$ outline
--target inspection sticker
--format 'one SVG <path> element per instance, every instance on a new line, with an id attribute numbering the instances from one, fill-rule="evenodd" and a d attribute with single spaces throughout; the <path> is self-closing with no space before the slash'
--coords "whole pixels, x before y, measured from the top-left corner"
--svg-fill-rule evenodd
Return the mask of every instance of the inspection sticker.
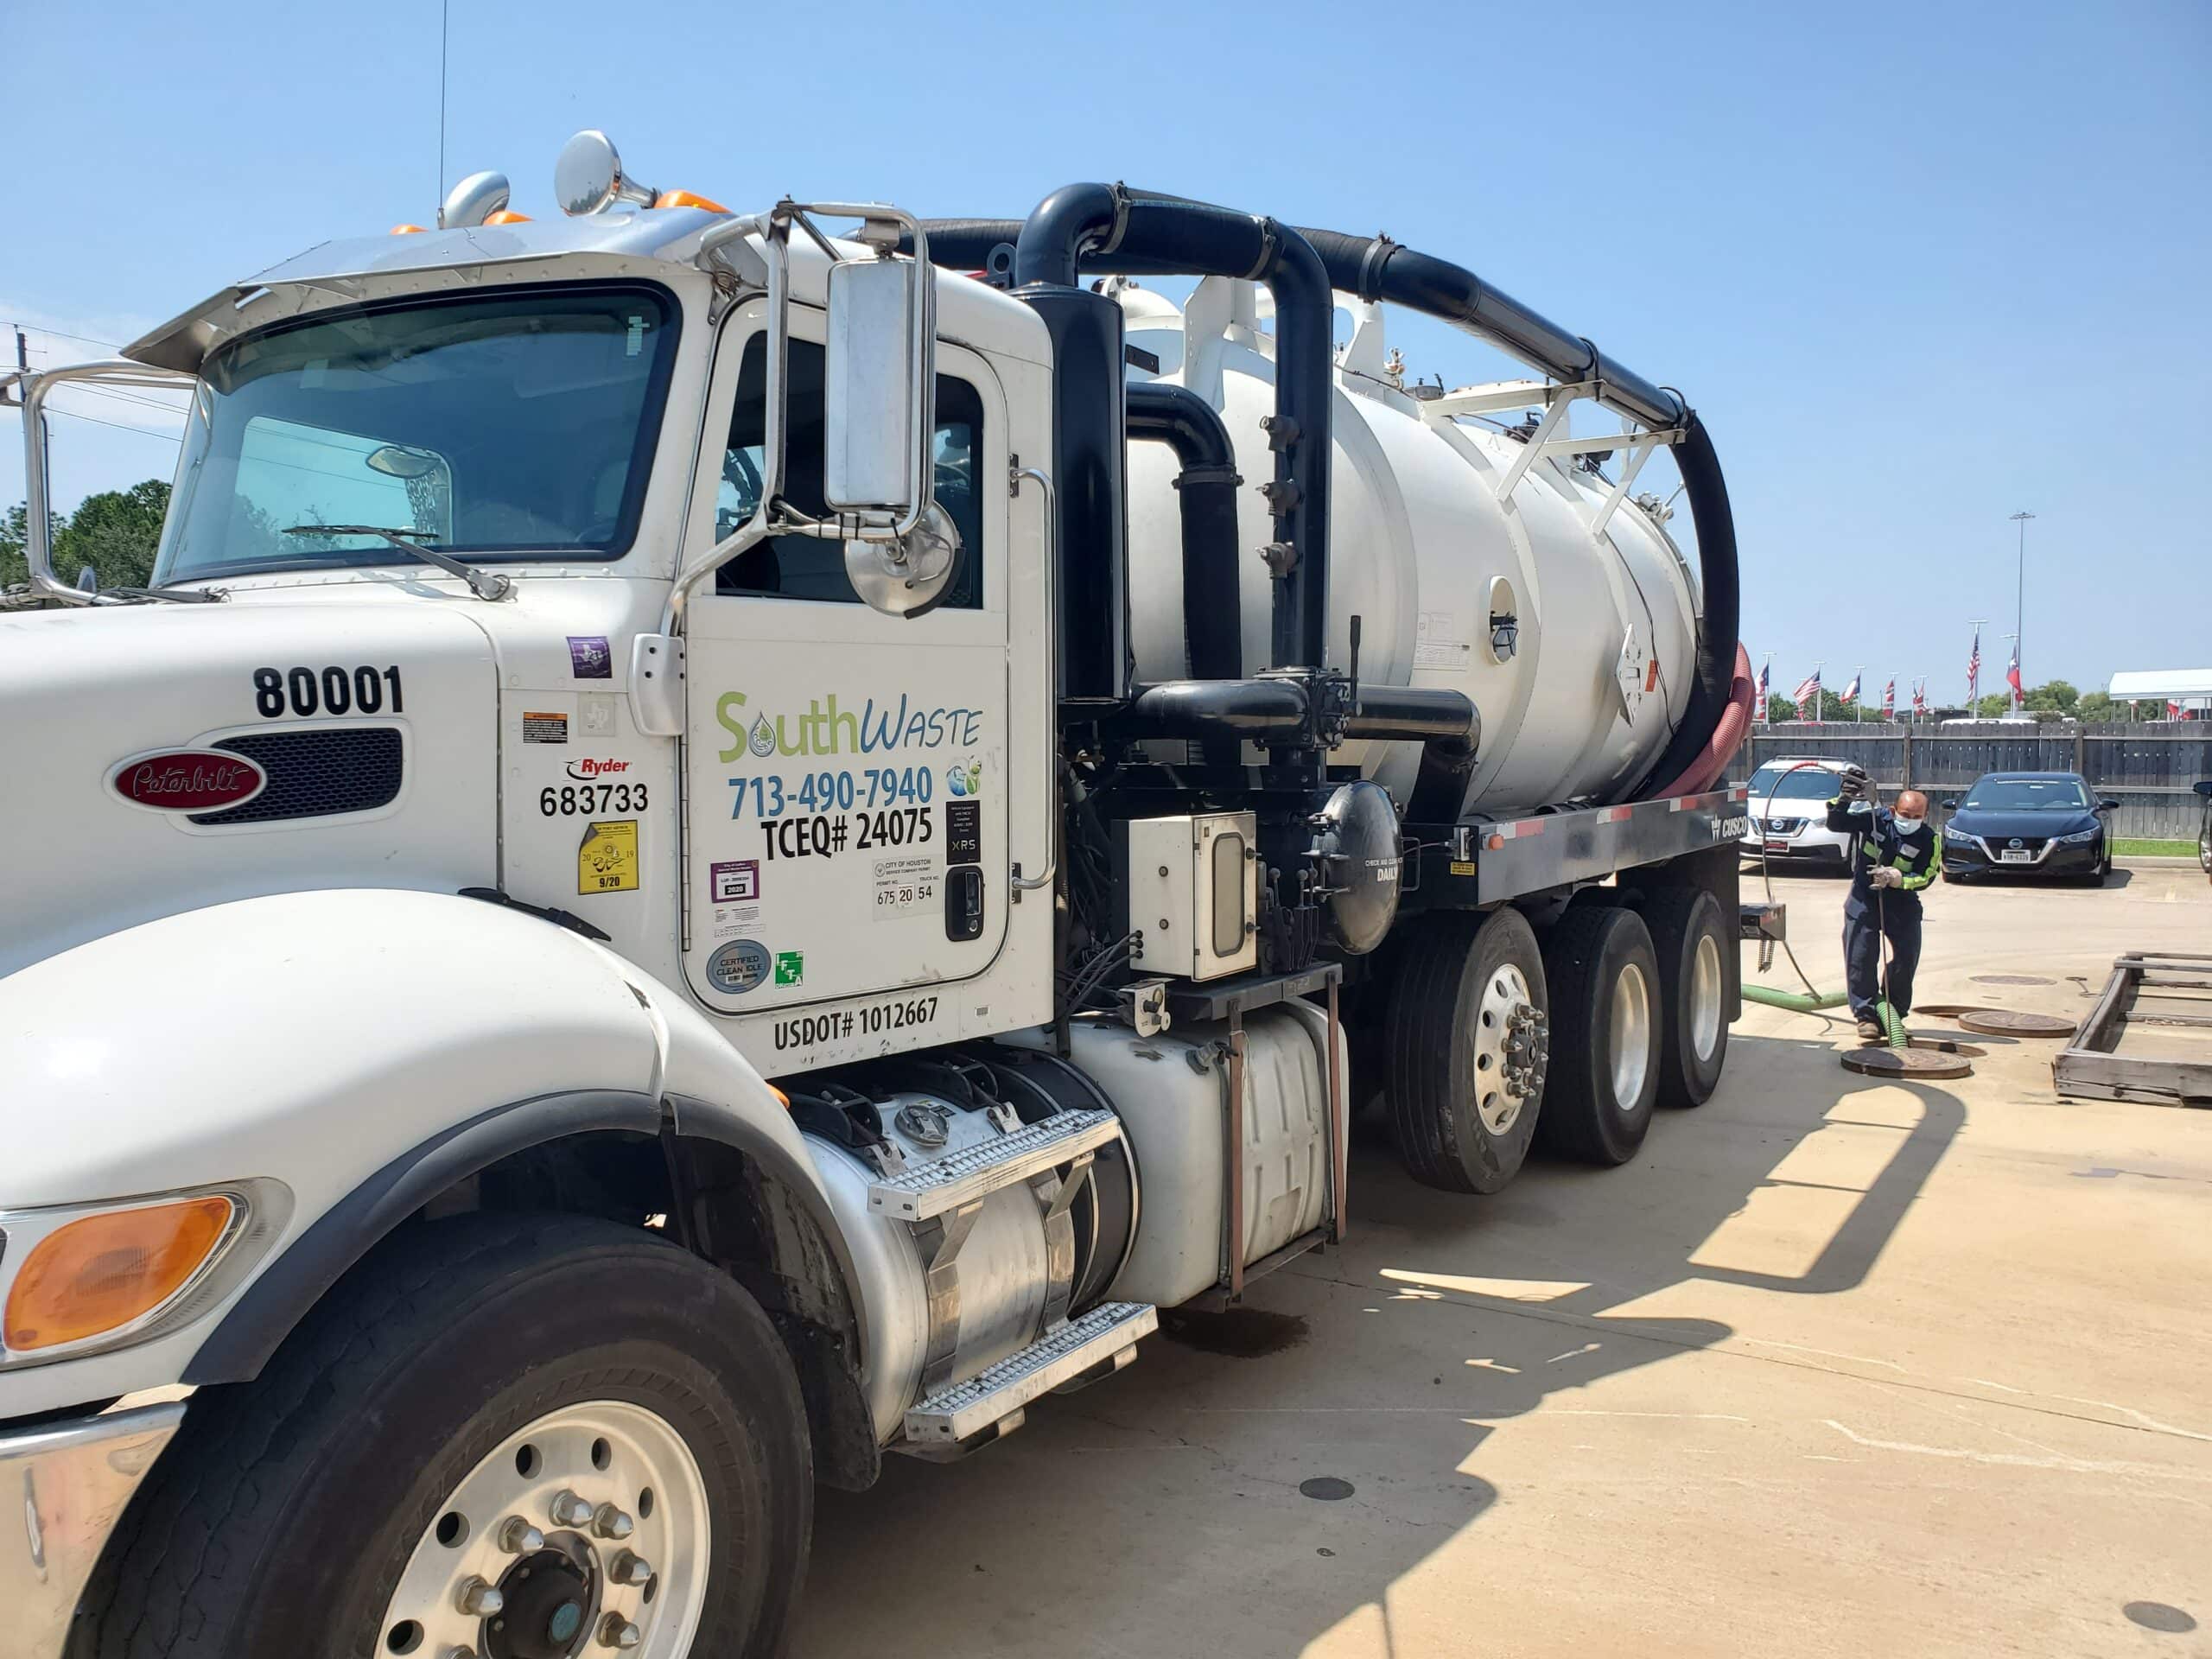
<path id="1" fill-rule="evenodd" d="M 716 905 L 752 903 L 760 898 L 760 862 L 755 860 L 714 861 L 709 866 L 711 899 Z"/>
<path id="2" fill-rule="evenodd" d="M 874 917 L 877 921 L 892 920 L 925 910 L 938 899 L 939 879 L 934 860 L 927 857 L 903 857 L 876 861 L 874 865 Z"/>
<path id="3" fill-rule="evenodd" d="M 578 893 L 585 894 L 636 890 L 639 886 L 638 821 L 594 822 L 587 826 L 578 853 Z"/>
<path id="4" fill-rule="evenodd" d="M 1466 664 L 1471 646 L 1459 637 L 1459 618 L 1451 611 L 1423 611 L 1417 614 L 1414 660 L 1414 668 L 1458 668 Z"/>
<path id="5" fill-rule="evenodd" d="M 565 713 L 524 711 L 522 715 L 522 740 L 526 744 L 566 745 L 568 739 L 568 717 Z"/>

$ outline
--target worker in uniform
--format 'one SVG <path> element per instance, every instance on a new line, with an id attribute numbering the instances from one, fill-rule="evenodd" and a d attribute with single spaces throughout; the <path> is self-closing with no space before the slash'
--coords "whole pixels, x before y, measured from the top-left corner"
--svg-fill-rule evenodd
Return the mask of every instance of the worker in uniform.
<path id="1" fill-rule="evenodd" d="M 1879 807 L 1874 785 L 1863 771 L 1854 768 L 1842 776 L 1838 794 L 1827 805 L 1828 828 L 1855 836 L 1853 884 L 1845 906 L 1844 938 L 1848 1000 L 1861 1039 L 1879 1040 L 1885 1036 L 1877 1006 L 1882 998 L 1881 954 L 1885 937 L 1890 952 L 1886 999 L 1901 1020 L 1911 1006 L 1914 976 L 1922 948 L 1922 892 L 1934 881 L 1941 867 L 1941 835 L 1927 822 L 1928 803 L 1921 791 L 1901 791 L 1892 810 Z"/>

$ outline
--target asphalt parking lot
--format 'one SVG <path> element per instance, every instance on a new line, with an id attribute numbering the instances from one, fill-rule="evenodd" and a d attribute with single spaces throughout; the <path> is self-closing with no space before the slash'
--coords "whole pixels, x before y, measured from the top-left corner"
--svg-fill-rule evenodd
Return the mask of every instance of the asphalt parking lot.
<path id="1" fill-rule="evenodd" d="M 1845 1020 L 1747 1007 L 1720 1090 L 1703 1109 L 1662 1118 L 1637 1163 L 1611 1173 L 1538 1163 L 1497 1198 L 1458 1199 L 1410 1183 L 1379 1144 L 1354 1147 L 1351 1239 L 1260 1283 L 1241 1313 L 1171 1323 L 1128 1373 L 1076 1396 L 1042 1402 L 1012 1440 L 950 1468 L 893 1459 L 873 1494 L 822 1493 L 799 1652 L 1158 1656 L 2212 1654 L 2212 1112 L 2056 1099 L 2046 1045 L 1990 1039 L 1971 1079 L 1905 1088 L 1842 1071 Z M 2105 890 L 1942 886 L 1931 893 L 1920 997 L 2076 1015 L 2123 949 L 2212 950 L 2212 888 L 2193 867 L 2122 869 Z M 1840 982 L 1840 880 L 1778 879 L 1801 960 L 1823 986 Z M 1764 982 L 1799 988 L 1782 963 Z"/>

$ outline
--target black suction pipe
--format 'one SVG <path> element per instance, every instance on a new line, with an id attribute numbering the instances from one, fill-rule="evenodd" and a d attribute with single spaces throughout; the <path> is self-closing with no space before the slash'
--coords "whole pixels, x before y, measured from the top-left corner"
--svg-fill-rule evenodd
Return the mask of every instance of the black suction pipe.
<path id="1" fill-rule="evenodd" d="M 1130 735 L 1207 739 L 1224 737 L 1266 742 L 1269 737 L 1299 734 L 1307 718 L 1308 701 L 1300 683 L 1289 679 L 1230 680 L 1192 680 L 1166 683 L 1140 689 L 1125 728 Z"/>
<path id="2" fill-rule="evenodd" d="M 1173 448 L 1182 467 L 1174 485 L 1180 495 L 1182 590 L 1188 673 L 1197 679 L 1236 680 L 1243 677 L 1236 491 L 1243 481 L 1235 470 L 1233 446 L 1223 418 L 1197 393 L 1182 385 L 1141 381 L 1125 388 L 1128 438 L 1160 442 Z"/>
<path id="3" fill-rule="evenodd" d="M 1367 300 L 1392 302 L 1438 318 L 1500 346 L 1555 380 L 1568 383 L 1599 382 L 1599 401 L 1649 426 L 1682 426 L 1686 435 L 1675 449 L 1699 544 L 1703 606 L 1695 684 L 1690 705 L 1667 749 L 1635 792 L 1639 797 L 1681 772 L 1707 743 L 1726 704 L 1740 625 L 1737 544 L 1726 484 L 1708 431 L 1677 394 L 1630 371 L 1552 321 L 1458 265 L 1413 251 L 1384 237 L 1365 238 L 1308 227 L 1300 233 L 1320 257 L 1332 287 Z M 941 251 L 935 228 L 939 222 L 976 241 L 979 264 L 994 245 L 1019 238 L 1018 221 L 969 219 L 931 222 L 932 257 L 956 264 L 957 240 L 949 239 Z M 1123 255 L 1109 265 L 1084 257 L 1085 266 L 1147 274 Z"/>
<path id="4" fill-rule="evenodd" d="M 1077 184 L 1055 191 L 1026 220 L 1016 240 L 1015 291 L 1026 299 L 1050 287 L 1072 288 L 1084 267 L 1103 271 L 1214 275 L 1266 282 L 1275 301 L 1276 371 L 1274 414 L 1268 423 L 1269 443 L 1276 456 L 1275 478 L 1265 489 L 1274 519 L 1275 541 L 1264 551 L 1275 578 L 1272 640 L 1273 667 L 1323 667 L 1326 645 L 1333 295 L 1322 260 L 1300 234 L 1274 220 L 1103 184 Z"/>

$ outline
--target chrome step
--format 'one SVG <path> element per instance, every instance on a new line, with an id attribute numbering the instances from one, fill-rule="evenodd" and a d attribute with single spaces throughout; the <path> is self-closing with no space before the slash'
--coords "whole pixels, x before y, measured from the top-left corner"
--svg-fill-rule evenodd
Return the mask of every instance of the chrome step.
<path id="1" fill-rule="evenodd" d="M 1021 1410 L 1028 1402 L 1095 1370 L 1126 1363 L 1138 1340 L 1158 1328 L 1157 1308 L 1147 1304 L 1117 1302 L 1103 1304 L 1027 1348 L 992 1365 L 969 1381 L 944 1389 L 912 1407 L 904 1416 L 906 1440 L 924 1444 L 962 1442 Z"/>
<path id="2" fill-rule="evenodd" d="M 1060 1112 L 989 1141 L 916 1166 L 903 1173 L 874 1182 L 869 1192 L 869 1211 L 910 1222 L 925 1221 L 1067 1162 L 1111 1141 L 1119 1131 L 1119 1118 L 1109 1110 L 1094 1109 Z"/>

